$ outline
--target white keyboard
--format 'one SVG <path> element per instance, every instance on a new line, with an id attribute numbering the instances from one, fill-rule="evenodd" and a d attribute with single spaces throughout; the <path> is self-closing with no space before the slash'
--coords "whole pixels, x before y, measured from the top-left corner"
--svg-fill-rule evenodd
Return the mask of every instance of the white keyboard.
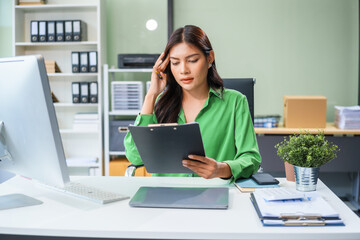
<path id="1" fill-rule="evenodd" d="M 50 187 L 52 188 L 70 195 L 88 200 L 98 203 L 104 204 L 129 198 L 128 196 L 123 195 L 116 193 L 101 190 L 97 188 L 89 186 L 74 182 L 68 182 L 63 188 L 61 187 Z"/>
<path id="2" fill-rule="evenodd" d="M 262 196 L 265 200 L 270 201 L 284 200 L 297 199 L 302 199 L 306 196 L 304 194 L 293 189 L 283 188 L 284 187 L 279 187 L 277 188 L 271 188 L 257 189 L 256 192 Z"/>

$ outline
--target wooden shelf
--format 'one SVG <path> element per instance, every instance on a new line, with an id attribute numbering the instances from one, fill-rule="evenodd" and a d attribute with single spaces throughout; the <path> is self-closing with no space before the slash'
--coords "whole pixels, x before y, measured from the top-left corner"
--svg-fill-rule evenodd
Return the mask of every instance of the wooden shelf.
<path id="1" fill-rule="evenodd" d="M 319 132 L 319 130 L 323 130 L 325 135 L 360 135 L 360 129 L 340 129 L 336 127 L 334 123 L 327 123 L 326 128 L 285 128 L 281 126 L 277 128 L 255 128 L 255 133 L 258 134 L 272 134 L 274 135 L 279 134 L 279 135 L 283 134 L 285 135 L 297 133 L 304 130 L 308 131 L 313 134 L 315 134 Z"/>

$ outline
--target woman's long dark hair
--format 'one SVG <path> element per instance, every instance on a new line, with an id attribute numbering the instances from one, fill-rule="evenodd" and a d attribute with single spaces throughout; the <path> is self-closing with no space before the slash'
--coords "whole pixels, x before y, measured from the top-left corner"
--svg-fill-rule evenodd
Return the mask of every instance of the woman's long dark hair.
<path id="1" fill-rule="evenodd" d="M 164 72 L 167 74 L 167 84 L 164 92 L 155 105 L 155 113 L 158 123 L 172 123 L 177 122 L 182 103 L 183 95 L 181 86 L 177 83 L 171 71 L 170 62 Z M 173 46 L 179 43 L 185 42 L 186 43 L 191 44 L 201 50 L 206 57 L 208 57 L 212 48 L 211 44 L 207 36 L 203 30 L 196 26 L 190 25 L 186 25 L 185 27 L 177 29 L 170 37 L 165 49 L 164 54 L 165 58 Z M 207 80 L 209 87 L 217 91 L 223 91 L 223 82 L 216 70 L 215 59 L 209 69 L 207 76 Z"/>

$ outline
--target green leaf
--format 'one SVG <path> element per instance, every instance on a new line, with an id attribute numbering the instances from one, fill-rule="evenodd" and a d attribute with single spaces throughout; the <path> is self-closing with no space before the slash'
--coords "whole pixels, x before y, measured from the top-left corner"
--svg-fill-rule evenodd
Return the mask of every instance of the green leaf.
<path id="1" fill-rule="evenodd" d="M 277 150 L 277 154 L 282 160 L 294 165 L 302 167 L 319 167 L 337 157 L 337 154 L 340 150 L 338 146 L 326 140 L 323 131 L 319 131 L 316 135 L 310 133 L 309 131 L 302 131 L 298 134 L 294 134 L 289 136 L 289 138 L 285 137 L 284 136 L 284 140 L 274 146 Z"/>

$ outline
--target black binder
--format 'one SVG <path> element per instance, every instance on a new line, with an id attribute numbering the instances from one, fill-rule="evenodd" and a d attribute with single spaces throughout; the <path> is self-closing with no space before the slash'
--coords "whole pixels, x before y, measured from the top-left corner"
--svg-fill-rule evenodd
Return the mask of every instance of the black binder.
<path id="1" fill-rule="evenodd" d="M 87 82 L 81 82 L 80 85 L 80 91 L 81 99 L 81 103 L 89 103 L 89 83 Z"/>
<path id="2" fill-rule="evenodd" d="M 97 52 L 95 51 L 91 51 L 93 52 L 89 52 L 89 72 L 97 72 L 98 70 L 98 65 Z"/>
<path id="3" fill-rule="evenodd" d="M 72 95 L 73 103 L 80 103 L 80 83 L 78 82 L 73 82 L 72 85 Z"/>
<path id="4" fill-rule="evenodd" d="M 56 41 L 64 41 L 64 21 L 56 21 Z"/>
<path id="5" fill-rule="evenodd" d="M 47 41 L 50 42 L 54 42 L 56 37 L 55 25 L 55 21 L 48 21 L 47 24 Z"/>
<path id="6" fill-rule="evenodd" d="M 80 20 L 74 20 L 72 21 L 73 25 L 73 41 L 83 41 L 87 40 L 87 32 L 86 23 Z"/>
<path id="7" fill-rule="evenodd" d="M 184 124 L 178 125 L 176 123 L 172 124 L 161 124 L 153 126 L 143 127 L 145 126 L 129 126 L 129 130 L 146 169 L 150 173 L 193 173 L 193 171 L 187 168 L 182 165 L 182 159 L 188 159 L 189 154 L 205 156 L 205 152 L 198 122 Z"/>
<path id="8" fill-rule="evenodd" d="M 77 73 L 80 72 L 80 61 L 79 52 L 72 52 L 71 58 L 72 60 L 72 71 L 73 73 Z"/>
<path id="9" fill-rule="evenodd" d="M 45 21 L 39 21 L 39 42 L 46 42 L 47 40 L 47 22 Z"/>
<path id="10" fill-rule="evenodd" d="M 31 21 L 31 42 L 37 42 L 39 41 L 38 37 L 39 39 L 39 30 L 38 21 Z"/>
<path id="11" fill-rule="evenodd" d="M 67 20 L 69 21 L 64 21 L 65 37 L 65 41 L 72 41 L 73 39 L 73 30 L 72 21 L 70 20 L 71 21 Z"/>
<path id="12" fill-rule="evenodd" d="M 98 103 L 98 83 L 96 82 L 91 82 L 90 84 L 89 82 L 90 94 L 90 103 Z"/>
<path id="13" fill-rule="evenodd" d="M 80 72 L 88 72 L 89 67 L 88 60 L 88 52 L 80 52 Z"/>

